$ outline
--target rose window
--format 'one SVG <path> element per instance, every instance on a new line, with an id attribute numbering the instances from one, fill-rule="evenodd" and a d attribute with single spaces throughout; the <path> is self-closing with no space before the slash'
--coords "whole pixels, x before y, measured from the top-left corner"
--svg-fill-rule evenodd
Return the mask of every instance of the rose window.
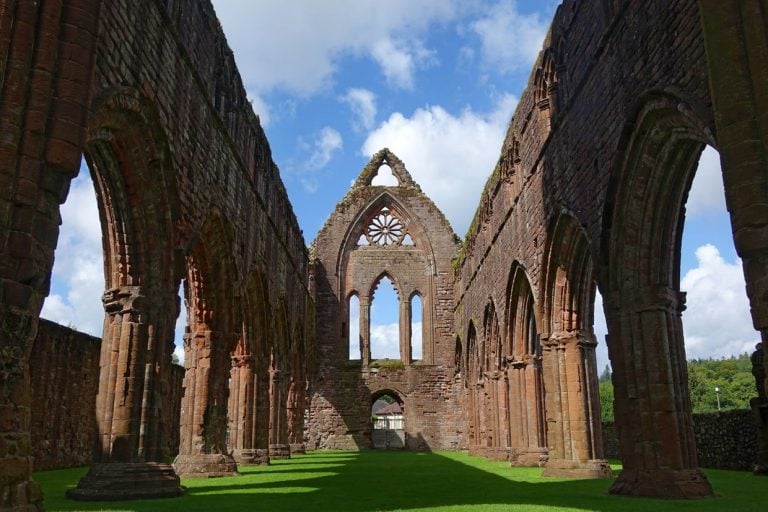
<path id="1" fill-rule="evenodd" d="M 403 236 L 405 230 L 401 221 L 391 213 L 389 209 L 384 207 L 381 212 L 372 219 L 368 229 L 368 237 L 371 243 L 381 245 L 389 245 L 399 243 Z"/>

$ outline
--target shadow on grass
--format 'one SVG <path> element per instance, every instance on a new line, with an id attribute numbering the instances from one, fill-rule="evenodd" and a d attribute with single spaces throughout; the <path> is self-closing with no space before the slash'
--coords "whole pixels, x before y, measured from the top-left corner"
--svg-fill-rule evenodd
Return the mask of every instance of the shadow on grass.
<path id="1" fill-rule="evenodd" d="M 242 476 L 204 480 L 184 479 L 188 493 L 179 499 L 113 503 L 79 503 L 62 498 L 66 488 L 75 485 L 85 469 L 38 472 L 35 476 L 45 490 L 47 511 L 95 510 L 146 511 L 226 511 L 230 510 L 366 512 L 380 510 L 405 510 L 542 511 L 555 509 L 577 511 L 648 511 L 671 510 L 703 512 L 708 511 L 765 511 L 768 500 L 768 481 L 746 473 L 708 470 L 707 475 L 721 497 L 715 499 L 691 501 L 666 501 L 625 498 L 607 495 L 611 480 L 567 480 L 541 478 L 539 468 L 509 468 L 506 463 L 488 461 L 458 453 L 369 452 L 318 452 L 275 463 L 268 467 L 242 467 Z"/>

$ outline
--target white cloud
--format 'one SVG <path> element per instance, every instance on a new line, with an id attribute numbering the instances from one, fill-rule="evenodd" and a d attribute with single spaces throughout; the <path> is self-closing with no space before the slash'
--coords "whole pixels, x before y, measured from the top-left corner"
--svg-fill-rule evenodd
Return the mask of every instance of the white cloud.
<path id="1" fill-rule="evenodd" d="M 725 197 L 719 155 L 717 151 L 708 145 L 702 152 L 686 205 L 686 214 L 689 218 L 699 216 L 703 216 L 713 212 L 726 212 Z"/>
<path id="2" fill-rule="evenodd" d="M 350 88 L 340 100 L 350 107 L 356 119 L 354 126 L 356 130 L 363 129 L 370 129 L 374 124 L 377 112 L 376 97 L 372 91 L 361 88 Z"/>
<path id="3" fill-rule="evenodd" d="M 257 94 L 280 88 L 306 96 L 329 85 L 336 70 L 337 60 L 344 55 L 374 57 L 374 49 L 377 43 L 389 39 L 411 41 L 408 55 L 415 56 L 412 50 L 419 48 L 417 41 L 433 24 L 453 20 L 460 4 L 457 0 L 425 0 L 418 2 L 407 0 L 389 0 L 385 2 L 373 0 L 337 0 L 318 2 L 254 2 L 250 0 L 215 0 L 215 6 L 247 88 Z M 395 64 L 377 59 L 386 74 Z"/>
<path id="4" fill-rule="evenodd" d="M 387 358 L 392 359 L 400 359 L 399 342 L 399 325 L 396 323 L 385 324 L 371 325 L 370 332 L 371 338 L 370 342 L 371 348 L 371 359 L 377 359 Z"/>
<path id="5" fill-rule="evenodd" d="M 371 53 L 372 57 L 379 65 L 389 85 L 398 88 L 410 90 L 414 87 L 413 75 L 417 65 L 425 66 L 434 63 L 434 53 L 427 50 L 418 42 L 394 41 L 388 37 L 378 41 L 372 46 Z"/>
<path id="6" fill-rule="evenodd" d="M 343 143 L 341 134 L 336 130 L 328 126 L 324 126 L 318 133 L 313 144 L 313 151 L 305 167 L 311 171 L 318 170 L 326 166 L 331 159 L 334 152 L 342 148 Z"/>
<path id="7" fill-rule="evenodd" d="M 710 244 L 699 247 L 696 251 L 698 266 L 687 272 L 681 282 L 681 289 L 687 292 L 687 308 L 682 317 L 684 326 L 687 358 L 724 357 L 745 352 L 751 353 L 760 336 L 753 328 L 741 263 L 738 259 L 732 263 L 723 260 L 717 248 Z"/>
<path id="8" fill-rule="evenodd" d="M 542 19 L 538 13 L 530 14 L 520 14 L 516 0 L 503 0 L 488 9 L 486 16 L 472 23 L 471 28 L 480 39 L 482 60 L 486 66 L 493 69 L 497 72 L 506 73 L 529 67 L 535 60 L 542 47 L 543 41 L 548 29 L 548 21 Z"/>
<path id="9" fill-rule="evenodd" d="M 369 134 L 362 147 L 362 153 L 368 157 L 384 147 L 390 148 L 405 164 L 409 171 L 425 192 L 447 216 L 457 233 L 464 235 L 480 199 L 480 193 L 498 158 L 508 121 L 518 100 L 510 94 L 499 98 L 494 112 L 483 115 L 475 112 L 468 108 L 455 117 L 440 106 L 433 106 L 417 109 L 409 118 L 398 112 L 393 114 Z"/>
<path id="10" fill-rule="evenodd" d="M 53 270 L 53 289 L 61 290 L 60 294 L 52 294 L 46 299 L 40 316 L 63 325 L 67 325 L 97 337 L 102 336 L 104 313 L 101 298 L 105 288 L 101 236 L 101 228 L 94 189 L 86 168 L 84 164 L 79 176 L 72 182 L 68 199 L 61 209 L 62 223 Z"/>
<path id="11" fill-rule="evenodd" d="M 268 127 L 271 119 L 271 114 L 269 106 L 259 94 L 249 94 L 248 99 L 250 102 L 253 110 L 259 117 L 260 123 L 263 128 Z"/>

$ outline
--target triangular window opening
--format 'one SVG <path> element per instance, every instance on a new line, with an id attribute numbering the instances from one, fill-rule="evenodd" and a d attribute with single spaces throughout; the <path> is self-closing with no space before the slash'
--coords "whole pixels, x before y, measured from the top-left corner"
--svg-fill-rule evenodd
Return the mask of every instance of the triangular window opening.
<path id="1" fill-rule="evenodd" d="M 365 234 L 361 234 L 357 242 L 357 246 L 366 246 L 370 245 L 368 240 Z"/>
<path id="2" fill-rule="evenodd" d="M 415 244 L 410 234 L 406 234 L 402 241 L 402 245 L 405 246 L 414 246 Z"/>
<path id="3" fill-rule="evenodd" d="M 385 163 L 380 166 L 375 177 L 372 179 L 371 184 L 373 186 L 381 186 L 394 187 L 399 186 L 399 182 L 397 178 L 393 173 L 391 167 Z"/>

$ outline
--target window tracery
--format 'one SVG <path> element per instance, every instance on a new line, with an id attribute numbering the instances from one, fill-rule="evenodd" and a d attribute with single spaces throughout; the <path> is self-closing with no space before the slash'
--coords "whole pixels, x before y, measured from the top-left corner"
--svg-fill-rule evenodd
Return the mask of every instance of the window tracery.
<path id="1" fill-rule="evenodd" d="M 415 245 L 412 237 L 406 230 L 404 223 L 395 213 L 385 206 L 381 208 L 378 214 L 372 217 L 368 225 L 358 240 L 357 245 L 360 246 L 411 246 Z"/>

